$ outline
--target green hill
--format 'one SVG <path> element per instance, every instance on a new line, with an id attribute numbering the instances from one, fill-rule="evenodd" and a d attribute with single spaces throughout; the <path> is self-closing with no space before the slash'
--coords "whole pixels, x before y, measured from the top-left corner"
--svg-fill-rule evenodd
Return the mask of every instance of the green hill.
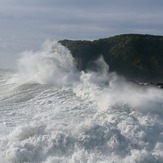
<path id="1" fill-rule="evenodd" d="M 163 36 L 144 35 L 136 34 L 125 34 L 112 37 L 93 41 L 69 40 L 65 40 L 59 41 L 62 45 L 66 46 L 71 52 L 77 63 L 78 68 L 82 70 L 88 70 L 92 62 L 96 60 L 99 56 L 103 56 L 104 59 L 109 66 L 109 71 L 112 72 L 114 71 L 130 80 L 157 82 L 163 82 Z"/>

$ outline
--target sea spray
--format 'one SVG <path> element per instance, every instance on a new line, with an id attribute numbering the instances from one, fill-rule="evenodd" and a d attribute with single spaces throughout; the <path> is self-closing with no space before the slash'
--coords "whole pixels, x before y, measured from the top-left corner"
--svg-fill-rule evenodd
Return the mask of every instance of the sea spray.
<path id="1" fill-rule="evenodd" d="M 26 51 L 21 54 L 22 56 L 18 61 L 18 70 L 17 74 L 9 81 L 12 82 L 22 83 L 29 82 L 34 82 L 42 84 L 51 84 L 62 85 L 62 86 L 67 83 L 71 83 L 75 74 L 76 69 L 74 60 L 70 54 L 69 50 L 65 48 L 60 44 L 56 42 L 45 41 L 43 48 L 41 51 L 35 52 L 30 51 Z"/>
<path id="2" fill-rule="evenodd" d="M 5 94 L 1 94 L 0 103 L 0 114 L 2 121 L 0 121 L 3 131 L 0 140 L 0 162 L 16 163 L 27 162 L 40 162 L 44 163 L 61 162 L 75 163 L 79 162 L 84 163 L 100 163 L 109 162 L 113 163 L 140 162 L 144 163 L 163 162 L 163 90 L 150 87 L 142 87 L 127 81 L 114 73 L 108 74 L 108 68 L 103 59 L 99 59 L 96 64 L 100 64 L 98 72 L 81 72 L 77 71 L 72 57 L 69 51 L 58 43 L 46 44 L 42 51 L 38 52 L 24 52 L 18 63 L 18 72 L 7 78 L 6 84 L 10 89 Z"/>

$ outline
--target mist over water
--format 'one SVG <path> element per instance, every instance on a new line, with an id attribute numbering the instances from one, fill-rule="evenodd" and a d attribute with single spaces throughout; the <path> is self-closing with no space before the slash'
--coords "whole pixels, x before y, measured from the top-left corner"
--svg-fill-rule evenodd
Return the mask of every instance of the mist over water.
<path id="1" fill-rule="evenodd" d="M 22 57 L 18 61 L 18 69 L 16 72 L 0 70 L 0 125 L 2 126 L 0 130 L 0 162 L 7 163 L 20 163 L 24 162 L 39 163 L 58 163 L 62 162 L 77 163 L 96 163 L 117 162 L 146 163 L 163 162 L 163 90 L 151 87 L 142 87 L 127 81 L 114 73 L 109 73 L 109 68 L 101 57 L 96 63 L 98 68 L 98 72 L 79 72 L 76 68 L 75 62 L 72 57 L 68 49 L 57 43 L 53 42 L 46 42 L 42 50 L 37 52 L 28 51 L 22 53 Z"/>

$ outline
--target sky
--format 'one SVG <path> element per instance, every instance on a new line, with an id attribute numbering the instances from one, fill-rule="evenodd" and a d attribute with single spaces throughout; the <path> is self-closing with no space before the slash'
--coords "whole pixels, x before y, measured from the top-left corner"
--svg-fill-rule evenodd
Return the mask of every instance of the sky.
<path id="1" fill-rule="evenodd" d="M 120 34 L 129 33 L 151 34 L 156 35 L 163 35 L 163 0 L 0 0 L 0 68 L 10 68 L 15 66 L 17 58 L 19 57 L 22 51 L 31 50 L 35 51 L 39 49 L 45 40 L 77 39 L 91 40 L 108 37 Z"/>

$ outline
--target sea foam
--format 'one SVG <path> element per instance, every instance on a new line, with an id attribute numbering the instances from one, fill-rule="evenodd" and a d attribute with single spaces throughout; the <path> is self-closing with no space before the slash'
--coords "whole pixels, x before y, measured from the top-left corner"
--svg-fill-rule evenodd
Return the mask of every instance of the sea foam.
<path id="1" fill-rule="evenodd" d="M 0 116 L 4 121 L 0 122 L 3 127 L 4 133 L 0 139 L 0 162 L 13 163 L 31 162 L 32 163 L 51 163 L 62 162 L 75 163 L 79 162 L 84 163 L 104 163 L 108 162 L 115 163 L 124 163 L 128 162 L 135 163 L 139 162 L 146 163 L 163 162 L 163 90 L 151 87 L 143 87 L 127 81 L 115 73 L 108 73 L 109 68 L 101 57 L 96 63 L 100 69 L 96 72 L 79 72 L 76 68 L 75 63 L 68 49 L 57 43 L 51 43 L 47 42 L 42 51 L 36 52 L 24 52 L 18 62 L 18 71 L 7 78 L 6 83 L 2 86 L 8 86 L 8 90 L 5 94 L 1 94 L 0 103 Z"/>

